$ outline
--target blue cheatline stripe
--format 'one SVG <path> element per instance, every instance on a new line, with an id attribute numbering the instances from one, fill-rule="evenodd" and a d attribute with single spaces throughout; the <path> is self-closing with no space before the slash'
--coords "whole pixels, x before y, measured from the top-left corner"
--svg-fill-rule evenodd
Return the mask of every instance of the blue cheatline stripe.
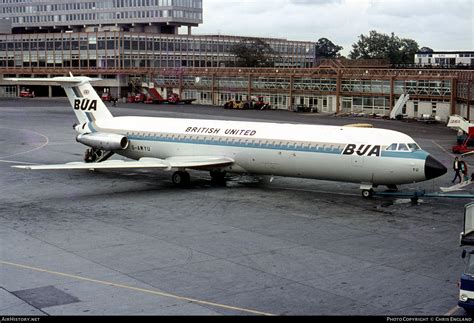
<path id="1" fill-rule="evenodd" d="M 205 145 L 215 146 L 247 148 L 255 149 L 278 150 L 282 151 L 303 152 L 322 153 L 326 154 L 341 155 L 344 151 L 338 148 L 308 147 L 304 147 L 301 145 L 280 145 L 268 144 L 252 143 L 232 142 L 224 140 L 209 140 L 189 139 L 167 138 L 152 137 L 128 136 L 129 140 L 157 142 L 184 144 Z M 380 155 L 382 157 L 425 160 L 429 154 L 423 151 L 407 152 L 384 152 Z"/>
<path id="2" fill-rule="evenodd" d="M 422 150 L 418 150 L 418 151 L 409 152 L 395 151 L 382 151 L 381 157 L 395 158 L 414 159 L 425 160 L 429 155 L 428 153 Z"/>
<path id="3" fill-rule="evenodd" d="M 97 132 L 97 131 L 94 127 L 93 122 L 89 122 L 88 124 L 89 130 L 90 128 L 93 133 Z"/>
<path id="4" fill-rule="evenodd" d="M 86 112 L 84 112 L 86 116 L 86 117 L 90 123 L 91 122 L 93 121 L 90 115 L 90 113 Z"/>
<path id="5" fill-rule="evenodd" d="M 217 146 L 232 147 L 247 148 L 256 149 L 279 150 L 287 151 L 304 152 L 313 152 L 331 154 L 335 154 L 339 155 L 343 153 L 341 149 L 322 148 L 322 147 L 317 148 L 313 148 L 298 146 L 297 145 L 283 146 L 267 144 L 259 144 L 231 142 L 212 140 L 185 139 L 169 138 L 145 137 L 129 136 L 128 139 L 130 140 L 145 141 L 157 142 L 174 143 L 185 144 L 206 145 Z"/>

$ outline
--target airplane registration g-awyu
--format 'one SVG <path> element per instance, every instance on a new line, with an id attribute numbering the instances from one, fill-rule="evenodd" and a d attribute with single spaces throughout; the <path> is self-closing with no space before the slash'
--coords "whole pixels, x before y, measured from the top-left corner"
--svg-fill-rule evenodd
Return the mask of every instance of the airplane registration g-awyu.
<path id="1" fill-rule="evenodd" d="M 86 77 L 71 77 L 58 77 L 50 79 L 5 79 L 10 81 L 57 85 L 63 86 L 79 122 L 74 128 L 78 134 L 76 140 L 89 147 L 86 162 L 71 163 L 57 165 L 13 166 L 19 168 L 37 170 L 118 169 L 144 168 L 174 170 L 171 181 L 181 186 L 191 181 L 187 169 L 210 171 L 211 177 L 219 183 L 225 182 L 226 173 L 281 176 L 358 183 L 364 197 L 370 197 L 374 194 L 373 188 L 383 184 L 396 189 L 396 185 L 419 182 L 436 178 L 445 174 L 448 169 L 418 146 L 413 139 L 403 133 L 382 129 L 349 127 L 225 121 L 139 117 L 113 117 L 91 85 L 94 79 Z M 114 153 L 127 157 L 130 161 L 113 160 L 107 161 Z"/>

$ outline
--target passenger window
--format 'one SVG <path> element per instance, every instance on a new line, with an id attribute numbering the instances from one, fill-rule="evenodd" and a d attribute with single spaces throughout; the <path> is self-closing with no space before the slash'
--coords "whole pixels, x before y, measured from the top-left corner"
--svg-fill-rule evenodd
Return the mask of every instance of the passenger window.
<path id="1" fill-rule="evenodd" d="M 399 144 L 398 150 L 401 151 L 409 151 L 408 146 L 405 144 Z"/>

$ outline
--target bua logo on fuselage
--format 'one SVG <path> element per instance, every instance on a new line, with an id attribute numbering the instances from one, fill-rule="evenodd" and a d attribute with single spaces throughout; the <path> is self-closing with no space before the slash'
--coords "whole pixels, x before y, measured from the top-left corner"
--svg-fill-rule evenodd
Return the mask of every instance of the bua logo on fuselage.
<path id="1" fill-rule="evenodd" d="M 381 156 L 381 146 L 379 145 L 363 145 L 349 144 L 349 146 L 348 144 L 343 152 L 343 155 L 354 155 L 372 157 L 370 156 L 379 157 Z"/>
<path id="2" fill-rule="evenodd" d="M 81 99 L 75 99 L 74 102 L 74 108 L 75 110 L 90 111 L 97 111 L 97 100 Z"/>

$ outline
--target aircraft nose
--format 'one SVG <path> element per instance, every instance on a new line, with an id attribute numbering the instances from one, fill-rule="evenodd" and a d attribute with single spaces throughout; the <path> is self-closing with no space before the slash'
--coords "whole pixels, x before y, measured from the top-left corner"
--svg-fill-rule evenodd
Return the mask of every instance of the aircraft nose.
<path id="1" fill-rule="evenodd" d="M 427 157 L 425 164 L 425 176 L 427 180 L 433 179 L 441 176 L 447 173 L 447 168 L 434 158 L 431 155 Z"/>

